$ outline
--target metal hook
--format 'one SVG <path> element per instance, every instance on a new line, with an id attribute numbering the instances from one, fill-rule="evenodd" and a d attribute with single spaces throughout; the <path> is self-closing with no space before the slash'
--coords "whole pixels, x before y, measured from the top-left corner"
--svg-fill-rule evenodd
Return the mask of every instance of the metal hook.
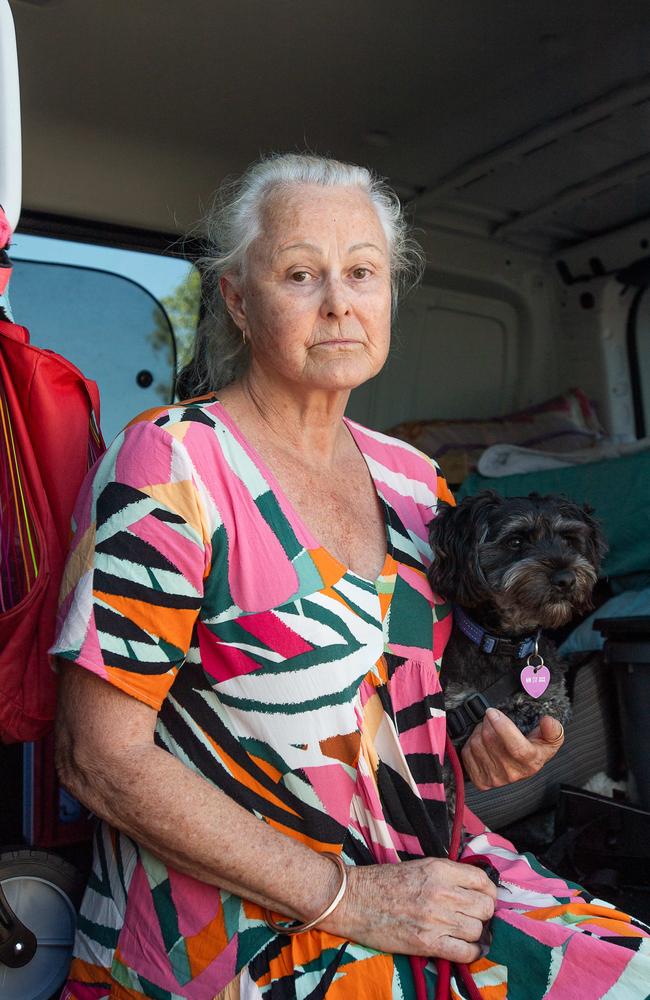
<path id="1" fill-rule="evenodd" d="M 538 636 L 536 638 L 533 652 L 527 657 L 526 665 L 532 667 L 535 673 L 545 664 L 542 656 L 539 652 L 539 645 Z M 535 658 L 538 661 L 536 665 L 532 662 Z"/>

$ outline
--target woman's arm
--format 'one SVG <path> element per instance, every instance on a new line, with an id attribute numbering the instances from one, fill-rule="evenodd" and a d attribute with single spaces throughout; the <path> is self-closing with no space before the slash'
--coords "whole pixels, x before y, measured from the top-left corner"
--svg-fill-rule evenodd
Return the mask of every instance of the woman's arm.
<path id="1" fill-rule="evenodd" d="M 153 742 L 156 712 L 78 666 L 64 663 L 62 669 L 57 736 L 57 761 L 61 781 L 92 811 L 133 838 L 168 865 L 205 882 L 219 886 L 288 916 L 309 920 L 324 910 L 337 891 L 339 875 L 332 861 L 261 821 Z M 349 888 L 342 904 L 322 926 L 324 930 L 384 951 L 445 957 L 468 962 L 478 957 L 482 922 L 492 915 L 496 890 L 481 870 L 435 858 L 399 864 L 349 868 Z"/>
<path id="2" fill-rule="evenodd" d="M 293 842 L 251 814 L 152 741 L 157 712 L 89 672 L 63 663 L 57 725 L 57 766 L 61 782 L 93 812 L 124 832 L 173 867 L 202 881 L 220 886 L 266 906 L 277 906 L 293 916 L 324 908 L 336 892 L 339 877 L 332 863 L 298 842 Z M 312 867 L 313 885 L 303 879 L 301 859 L 307 868 Z M 277 860 L 273 865 L 266 862 L 269 855 Z"/>

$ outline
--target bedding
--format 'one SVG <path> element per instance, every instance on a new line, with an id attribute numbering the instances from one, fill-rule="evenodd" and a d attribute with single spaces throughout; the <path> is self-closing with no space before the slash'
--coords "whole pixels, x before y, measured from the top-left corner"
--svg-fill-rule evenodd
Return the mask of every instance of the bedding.
<path id="1" fill-rule="evenodd" d="M 485 420 L 421 420 L 404 422 L 388 430 L 387 433 L 406 441 L 436 460 L 448 482 L 452 484 L 461 483 L 469 473 L 475 470 L 481 454 L 491 445 L 506 443 L 550 452 L 569 451 L 593 447 L 602 437 L 603 431 L 592 403 L 580 389 L 574 388 L 561 395 L 547 401 L 507 415 Z"/>

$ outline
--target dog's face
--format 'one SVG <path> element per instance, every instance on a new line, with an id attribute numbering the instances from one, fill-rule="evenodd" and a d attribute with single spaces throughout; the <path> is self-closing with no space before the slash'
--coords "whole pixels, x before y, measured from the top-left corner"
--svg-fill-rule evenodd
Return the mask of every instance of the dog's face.
<path id="1" fill-rule="evenodd" d="M 465 499 L 455 508 L 442 502 L 429 528 L 434 557 L 428 574 L 432 589 L 465 608 L 492 608 L 502 629 L 514 633 L 539 628 L 556 628 L 566 623 L 574 613 L 591 609 L 591 595 L 606 544 L 600 529 L 588 510 L 561 497 L 532 495 L 528 497 L 504 498 L 490 490 Z"/>

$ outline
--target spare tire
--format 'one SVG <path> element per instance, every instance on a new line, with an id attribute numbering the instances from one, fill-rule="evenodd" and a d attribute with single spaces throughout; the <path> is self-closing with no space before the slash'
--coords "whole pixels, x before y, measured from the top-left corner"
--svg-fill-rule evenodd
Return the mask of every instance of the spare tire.
<path id="1" fill-rule="evenodd" d="M 4 1000 L 49 1000 L 65 981 L 70 961 L 76 924 L 76 912 L 84 887 L 85 877 L 71 864 L 54 853 L 32 850 L 3 851 L 0 855 L 0 880 L 6 899 L 18 918 L 35 934 L 37 941 L 36 951 L 29 964 L 14 969 L 0 963 L 0 997 Z"/>

